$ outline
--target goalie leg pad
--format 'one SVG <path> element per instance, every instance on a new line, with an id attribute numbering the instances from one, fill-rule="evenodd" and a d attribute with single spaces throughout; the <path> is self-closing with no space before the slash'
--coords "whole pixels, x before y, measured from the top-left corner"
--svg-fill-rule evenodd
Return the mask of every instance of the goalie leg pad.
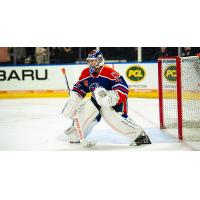
<path id="1" fill-rule="evenodd" d="M 78 135 L 74 126 L 73 125 L 71 126 L 63 132 L 67 135 L 67 140 L 71 143 L 79 143 L 80 142 L 79 139 Z"/>
<path id="2" fill-rule="evenodd" d="M 84 137 L 88 137 L 86 136 L 91 132 L 93 128 L 97 123 L 96 117 L 99 115 L 99 111 L 98 110 L 91 101 L 92 100 L 86 100 L 82 106 L 78 109 L 77 114 L 79 117 L 81 127 L 84 133 Z M 66 130 L 65 133 L 68 137 L 68 140 L 73 143 L 75 143 L 79 142 L 79 139 L 78 134 L 74 126 L 74 122 L 71 127 Z"/>
<path id="3" fill-rule="evenodd" d="M 131 141 L 134 141 L 143 131 L 143 129 L 139 126 L 133 122 L 133 120 L 129 118 L 125 118 L 120 115 L 123 113 L 117 112 L 111 107 L 101 107 L 100 112 L 102 116 L 108 125 L 112 127 L 113 129 L 131 139 Z"/>
<path id="4" fill-rule="evenodd" d="M 62 112 L 62 113 L 65 117 L 72 118 L 73 118 L 73 117 L 75 113 L 83 104 L 83 102 L 82 97 L 81 97 L 75 92 L 71 91 L 70 96 L 67 103 Z"/>

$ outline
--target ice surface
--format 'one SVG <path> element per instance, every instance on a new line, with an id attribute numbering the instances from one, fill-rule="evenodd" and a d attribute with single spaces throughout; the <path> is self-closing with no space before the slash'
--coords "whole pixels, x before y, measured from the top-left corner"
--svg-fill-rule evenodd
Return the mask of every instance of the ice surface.
<path id="1" fill-rule="evenodd" d="M 149 151 L 156 150 L 165 150 L 169 151 L 174 150 L 200 150 L 200 136 L 199 129 L 193 130 L 191 129 L 185 130 L 187 137 L 184 141 L 179 141 L 177 138 L 177 129 L 170 129 L 160 130 L 159 127 L 158 99 L 129 99 L 129 115 L 133 118 L 135 122 L 142 126 L 150 137 L 152 144 L 150 145 L 145 145 L 137 147 L 131 147 L 128 145 L 130 141 L 126 137 L 121 135 L 113 130 L 102 120 L 93 130 L 87 139 L 96 140 L 97 144 L 94 148 L 85 148 L 78 144 L 69 144 L 63 131 L 71 125 L 71 120 L 64 118 L 61 114 L 62 109 L 66 103 L 66 99 L 62 98 L 46 98 L 42 99 L 8 99 L 0 100 L 0 150 L 76 150 L 97 151 L 114 150 L 137 151 L 145 150 Z"/>

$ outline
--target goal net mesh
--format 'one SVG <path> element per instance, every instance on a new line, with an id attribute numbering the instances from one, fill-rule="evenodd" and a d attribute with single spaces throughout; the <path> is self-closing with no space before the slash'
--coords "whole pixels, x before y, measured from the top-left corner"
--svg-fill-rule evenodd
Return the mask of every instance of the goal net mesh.
<path id="1" fill-rule="evenodd" d="M 196 56 L 191 57 L 181 57 L 181 88 L 182 98 L 178 100 L 182 102 L 182 126 L 186 128 L 200 128 L 200 59 Z M 178 123 L 177 99 L 177 90 L 176 63 L 176 59 L 162 59 L 162 68 L 163 102 L 163 119 L 165 127 L 177 127 Z"/>

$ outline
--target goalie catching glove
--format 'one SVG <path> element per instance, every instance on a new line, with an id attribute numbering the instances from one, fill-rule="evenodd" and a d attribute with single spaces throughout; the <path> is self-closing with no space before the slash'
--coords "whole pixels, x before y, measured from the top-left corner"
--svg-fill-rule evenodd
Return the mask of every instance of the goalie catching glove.
<path id="1" fill-rule="evenodd" d="M 114 106 L 118 103 L 119 99 L 119 95 L 118 95 L 117 91 L 113 90 L 106 90 L 106 89 L 102 87 L 99 87 L 95 89 L 94 93 L 97 103 L 101 106 L 105 106 L 110 107 Z"/>

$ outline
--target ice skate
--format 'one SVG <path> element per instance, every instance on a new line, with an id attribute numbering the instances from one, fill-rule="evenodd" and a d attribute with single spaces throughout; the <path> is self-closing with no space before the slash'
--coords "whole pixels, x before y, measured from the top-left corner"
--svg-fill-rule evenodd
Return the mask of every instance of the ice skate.
<path id="1" fill-rule="evenodd" d="M 145 144 L 151 144 L 150 138 L 148 136 L 145 132 L 146 131 L 142 131 L 142 133 L 134 140 L 136 141 L 134 141 L 129 145 L 132 146 L 139 146 Z"/>

